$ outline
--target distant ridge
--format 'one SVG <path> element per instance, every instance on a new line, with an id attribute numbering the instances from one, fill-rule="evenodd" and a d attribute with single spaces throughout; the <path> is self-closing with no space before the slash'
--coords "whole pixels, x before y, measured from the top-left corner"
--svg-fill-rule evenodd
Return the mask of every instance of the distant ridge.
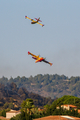
<path id="1" fill-rule="evenodd" d="M 6 86 L 7 82 L 9 84 L 13 82 L 18 86 L 16 87 L 20 87 L 18 88 L 22 87 L 26 88 L 29 92 L 33 92 L 42 96 L 47 97 L 51 97 L 53 99 L 62 97 L 64 95 L 72 95 L 80 98 L 80 78 L 79 76 L 75 77 L 71 77 L 69 78 L 64 75 L 60 75 L 56 74 L 52 75 L 47 74 L 43 75 L 41 74 L 37 74 L 39 75 L 33 76 L 35 77 L 31 76 L 28 78 L 24 77 L 26 76 L 20 77 L 19 76 L 15 78 L 10 77 L 12 78 L 9 79 L 4 77 L 0 78 L 0 83 L 5 84 Z"/>

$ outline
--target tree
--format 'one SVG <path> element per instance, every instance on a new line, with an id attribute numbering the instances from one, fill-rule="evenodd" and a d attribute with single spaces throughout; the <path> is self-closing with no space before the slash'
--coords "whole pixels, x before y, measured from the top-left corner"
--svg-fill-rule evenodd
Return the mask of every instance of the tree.
<path id="1" fill-rule="evenodd" d="M 28 98 L 29 99 L 27 99 L 24 101 L 23 102 L 21 105 L 22 109 L 26 110 L 24 111 L 30 114 L 30 111 L 34 106 L 33 100 Z"/>
<path id="2" fill-rule="evenodd" d="M 3 107 L 5 108 L 3 109 L 7 109 L 9 105 L 7 102 L 6 102 Z"/>
<path id="3" fill-rule="evenodd" d="M 14 107 L 13 103 L 9 103 L 9 108 L 11 109 L 15 108 Z"/>
<path id="4" fill-rule="evenodd" d="M 3 110 L 2 109 L 1 116 L 6 117 L 6 112 L 7 111 Z"/>

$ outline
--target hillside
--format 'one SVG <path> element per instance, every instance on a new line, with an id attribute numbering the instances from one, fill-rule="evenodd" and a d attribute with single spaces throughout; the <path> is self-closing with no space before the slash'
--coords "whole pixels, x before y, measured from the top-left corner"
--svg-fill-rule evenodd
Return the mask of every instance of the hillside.
<path id="1" fill-rule="evenodd" d="M 9 85 L 12 81 L 13 82 L 18 86 L 16 87 L 25 87 L 29 92 L 33 92 L 43 96 L 45 97 L 49 97 L 53 98 L 53 99 L 57 97 L 59 98 L 65 95 L 72 95 L 78 97 L 80 97 L 80 77 L 73 77 L 69 78 L 64 75 L 60 75 L 62 76 L 56 74 L 54 75 L 45 74 L 45 75 L 40 74 L 33 77 L 31 76 L 28 78 L 24 77 L 26 76 L 20 77 L 19 76 L 13 79 L 12 77 L 9 79 L 8 79 L 4 77 L 0 78 L 0 83 L 5 84 L 6 86 L 7 82 Z"/>
<path id="2" fill-rule="evenodd" d="M 55 105 L 60 106 L 65 104 L 69 104 L 77 106 L 78 109 L 80 109 L 80 98 L 73 96 L 67 95 L 62 96 L 61 98 L 59 98 L 52 103 L 52 107 L 55 103 Z"/>
<path id="3" fill-rule="evenodd" d="M 33 100 L 34 104 L 36 107 L 40 107 L 46 105 L 46 104 L 50 104 L 54 101 L 50 98 L 46 98 L 41 96 L 37 94 L 31 93 L 33 92 L 28 92 L 27 89 L 26 89 L 22 87 L 23 88 L 18 88 L 16 84 L 12 82 L 13 83 L 4 85 L 0 83 L 0 109 L 3 108 L 5 108 L 6 110 L 6 108 L 19 109 L 21 106 L 22 101 L 28 98 L 34 99 Z"/>

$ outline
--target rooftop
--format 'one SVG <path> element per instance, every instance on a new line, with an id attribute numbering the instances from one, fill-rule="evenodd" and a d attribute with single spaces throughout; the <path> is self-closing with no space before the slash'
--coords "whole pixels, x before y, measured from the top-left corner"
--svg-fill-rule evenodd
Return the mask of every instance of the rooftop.
<path id="1" fill-rule="evenodd" d="M 45 117 L 34 119 L 35 120 L 80 120 L 80 118 L 68 116 L 48 116 L 46 117 Z"/>
<path id="2" fill-rule="evenodd" d="M 5 113 L 16 113 L 20 112 L 20 110 L 16 111 L 17 110 L 12 110 Z"/>
<path id="3" fill-rule="evenodd" d="M 71 105 L 70 104 L 69 107 L 77 108 L 77 106 Z M 67 107 L 69 106 L 67 105 L 65 104 L 60 106 L 66 106 Z"/>

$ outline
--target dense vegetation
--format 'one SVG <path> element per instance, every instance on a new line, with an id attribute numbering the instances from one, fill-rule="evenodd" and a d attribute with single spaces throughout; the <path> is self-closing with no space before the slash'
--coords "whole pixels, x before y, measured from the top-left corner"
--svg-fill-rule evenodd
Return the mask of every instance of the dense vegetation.
<path id="1" fill-rule="evenodd" d="M 74 97 L 75 96 L 71 96 L 67 95 L 69 96 L 63 96 L 63 97 L 56 100 L 50 105 L 46 104 L 48 105 L 45 105 L 43 111 L 38 111 L 37 107 L 36 109 L 35 106 L 33 104 L 33 100 L 29 99 L 27 99 L 24 101 L 23 102 L 21 105 L 22 110 L 21 108 L 21 114 L 20 114 L 15 117 L 11 118 L 11 120 L 19 120 L 17 119 L 22 120 L 32 120 L 33 119 L 42 117 L 52 115 L 67 115 L 71 116 L 80 117 L 80 114 L 78 113 L 78 109 L 77 110 L 71 109 L 73 110 L 68 110 L 61 108 L 61 105 L 64 104 L 71 104 L 71 101 L 73 105 L 77 105 L 77 109 L 78 108 L 80 108 L 80 98 Z M 59 106 L 59 109 L 57 109 L 57 106 Z M 75 102 L 74 100 L 75 98 Z"/>
<path id="2" fill-rule="evenodd" d="M 80 109 L 80 98 L 74 96 L 66 95 L 58 99 L 54 100 L 54 102 L 50 105 L 51 104 L 47 104 L 44 106 L 43 107 L 41 111 L 34 105 L 34 100 L 30 99 L 32 98 L 28 98 L 25 100 L 23 100 L 20 106 L 22 107 L 20 109 L 21 113 L 22 114 L 17 115 L 17 116 L 10 119 L 11 120 L 33 120 L 33 119 L 47 116 L 54 115 L 67 115 L 71 116 L 80 117 L 80 114 L 78 113 L 78 109 Z M 73 110 L 68 110 L 61 108 L 61 104 L 62 105 L 65 104 L 71 104 L 77 106 L 77 109 L 76 110 L 72 109 Z M 5 118 L 6 114 L 6 111 L 8 111 L 11 109 L 4 109 L 0 111 L 0 116 L 4 116 Z M 59 107 L 59 109 L 56 108 Z"/>
<path id="3" fill-rule="evenodd" d="M 27 89 L 26 89 L 22 87 L 23 88 L 18 88 L 16 84 L 12 82 L 12 83 L 4 85 L 0 83 L 0 109 L 4 109 L 2 108 L 7 109 L 7 108 L 12 109 L 17 109 L 15 110 L 20 109 L 21 106 L 20 106 L 23 100 L 28 99 L 26 98 L 30 98 L 33 99 L 34 105 L 38 107 L 44 106 L 46 104 L 50 104 L 54 101 L 50 98 L 43 97 L 37 94 L 31 93 L 33 92 L 28 92 Z"/>
<path id="4" fill-rule="evenodd" d="M 40 74 L 38 75 L 33 77 L 31 76 L 28 78 L 27 78 L 23 76 L 24 77 L 19 77 L 19 76 L 13 79 L 12 77 L 9 79 L 8 79 L 4 77 L 0 78 L 0 83 L 5 84 L 14 82 L 17 86 L 18 87 L 24 87 L 30 92 L 32 91 L 33 92 L 41 95 L 45 97 L 49 97 L 48 96 L 54 99 L 55 98 L 57 97 L 58 98 L 62 97 L 64 95 L 72 95 L 78 97 L 80 97 L 80 77 L 73 77 L 69 78 L 64 75 L 60 75 L 62 76 L 56 74 L 54 75 L 45 74 L 45 75 Z"/>
<path id="5" fill-rule="evenodd" d="M 66 95 L 62 96 L 64 97 L 59 98 L 52 103 L 52 106 L 55 102 L 55 105 L 60 106 L 65 104 L 69 104 L 77 106 L 78 109 L 80 109 L 80 98 L 74 96 Z"/>

